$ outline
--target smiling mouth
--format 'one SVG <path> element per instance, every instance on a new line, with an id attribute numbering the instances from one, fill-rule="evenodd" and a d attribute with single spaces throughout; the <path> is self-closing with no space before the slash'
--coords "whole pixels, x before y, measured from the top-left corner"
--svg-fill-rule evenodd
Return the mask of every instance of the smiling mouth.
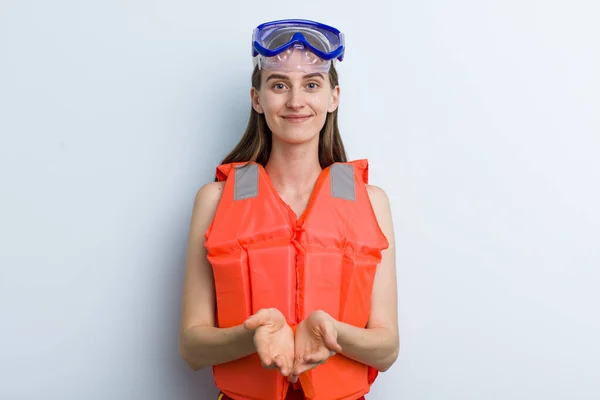
<path id="1" fill-rule="evenodd" d="M 313 116 L 307 115 L 309 116 L 285 116 L 282 118 L 291 123 L 300 123 L 304 122 L 312 117 Z"/>

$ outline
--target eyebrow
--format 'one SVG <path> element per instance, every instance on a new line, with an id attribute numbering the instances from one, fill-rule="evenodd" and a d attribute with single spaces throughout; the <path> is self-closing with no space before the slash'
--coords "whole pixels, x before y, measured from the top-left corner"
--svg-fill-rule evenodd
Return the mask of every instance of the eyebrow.
<path id="1" fill-rule="evenodd" d="M 275 79 L 279 79 L 289 81 L 289 77 L 284 75 L 278 74 L 273 74 L 268 77 L 266 81 L 268 82 L 270 80 Z M 320 73 L 310 73 L 312 74 L 308 74 L 304 75 L 303 79 L 307 79 L 315 77 L 319 77 L 324 80 L 325 80 L 324 76 Z"/>

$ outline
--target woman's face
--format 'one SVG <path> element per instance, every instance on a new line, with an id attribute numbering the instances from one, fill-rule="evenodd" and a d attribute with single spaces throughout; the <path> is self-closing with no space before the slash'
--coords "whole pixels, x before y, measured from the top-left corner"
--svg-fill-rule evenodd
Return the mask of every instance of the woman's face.
<path id="1" fill-rule="evenodd" d="M 261 90 L 252 89 L 252 96 L 253 108 L 259 113 L 264 113 L 267 124 L 274 136 L 274 140 L 278 139 L 285 142 L 296 144 L 314 141 L 318 141 L 319 133 L 325 123 L 327 113 L 335 111 L 338 105 L 339 97 L 339 87 L 332 88 L 330 84 L 329 75 L 325 73 L 297 71 L 287 72 L 262 70 L 261 85 Z"/>

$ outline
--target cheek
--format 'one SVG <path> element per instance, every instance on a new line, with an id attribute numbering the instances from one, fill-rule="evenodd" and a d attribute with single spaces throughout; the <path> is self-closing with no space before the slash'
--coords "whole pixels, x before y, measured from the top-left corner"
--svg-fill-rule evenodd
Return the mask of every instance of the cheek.
<path id="1" fill-rule="evenodd" d="M 315 99 L 314 106 L 313 108 L 319 112 L 320 113 L 327 113 L 332 100 L 329 95 L 322 95 L 324 96 L 319 96 L 319 98 Z"/>
<path id="2" fill-rule="evenodd" d="M 263 99 L 262 105 L 263 109 L 267 115 L 271 115 L 275 114 L 280 110 L 283 105 L 281 101 L 281 99 L 277 98 L 267 97 Z"/>
<path id="3" fill-rule="evenodd" d="M 261 104 L 263 109 L 264 115 L 267 125 L 271 131 L 275 132 L 279 130 L 279 126 L 280 122 L 277 118 L 279 112 L 281 107 L 279 103 L 276 98 L 266 97 Z"/>

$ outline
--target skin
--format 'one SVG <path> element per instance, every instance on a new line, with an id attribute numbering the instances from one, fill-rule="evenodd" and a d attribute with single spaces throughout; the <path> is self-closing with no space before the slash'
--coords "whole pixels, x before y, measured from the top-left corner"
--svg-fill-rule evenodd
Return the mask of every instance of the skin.
<path id="1" fill-rule="evenodd" d="M 387 370 L 397 359 L 399 348 L 394 233 L 389 202 L 384 190 L 368 184 L 367 189 L 377 220 L 390 245 L 382 254 L 382 261 L 377 268 L 371 300 L 371 314 L 366 328 L 358 328 L 338 321 L 323 311 L 315 311 L 296 327 L 295 335 L 277 309 L 262 309 L 242 324 L 231 328 L 216 328 L 215 311 L 216 304 L 213 272 L 204 247 L 204 234 L 214 217 L 223 189 L 224 182 L 211 182 L 201 187 L 195 198 L 189 233 L 180 330 L 180 353 L 194 371 L 206 366 L 221 364 L 258 352 L 264 368 L 276 368 L 292 382 L 297 381 L 300 374 L 325 362 L 336 352 L 382 371 Z M 319 134 L 328 112 L 333 112 L 338 107 L 340 88 L 331 86 L 327 74 L 312 75 L 309 71 L 263 71 L 260 90 L 251 89 L 252 105 L 257 112 L 264 113 L 267 123 L 273 134 L 273 145 L 270 158 L 265 168 L 280 197 L 299 215 L 303 213 L 321 168 L 318 159 L 318 146 Z"/>

